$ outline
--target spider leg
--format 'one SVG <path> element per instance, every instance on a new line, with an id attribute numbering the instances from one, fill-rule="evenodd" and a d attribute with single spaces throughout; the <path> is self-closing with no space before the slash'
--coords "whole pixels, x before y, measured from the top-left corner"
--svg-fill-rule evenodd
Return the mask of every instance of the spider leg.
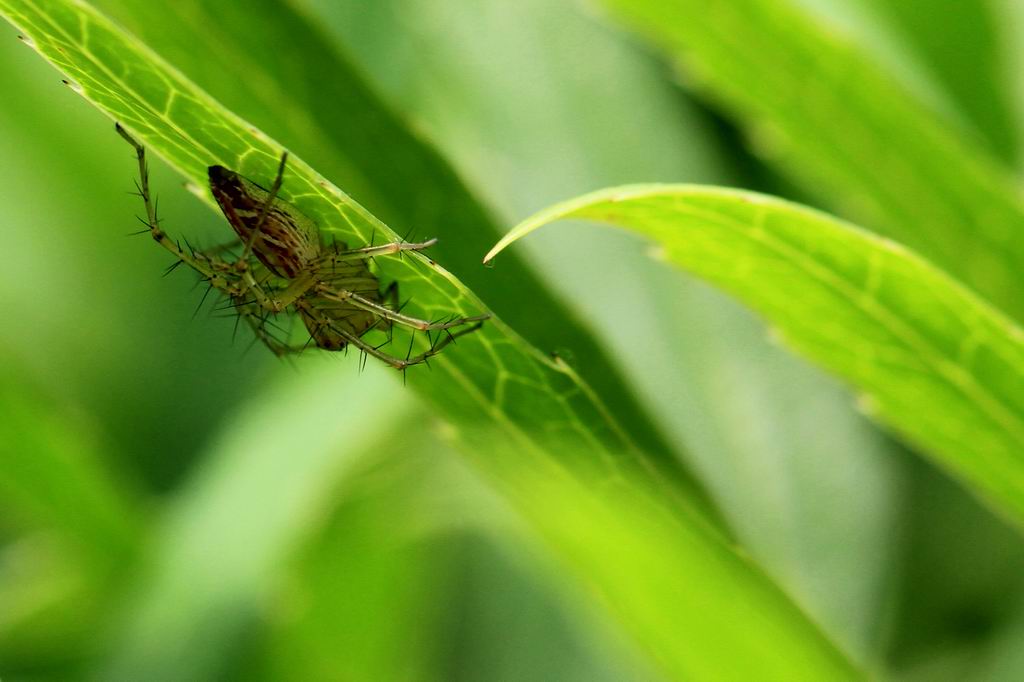
<path id="1" fill-rule="evenodd" d="M 437 243 L 438 239 L 434 238 L 424 242 L 416 243 L 401 241 L 375 246 L 370 246 L 354 249 L 336 251 L 325 256 L 323 260 L 327 262 L 342 262 L 350 260 L 363 260 L 381 255 L 389 255 L 406 251 L 419 251 L 430 247 Z"/>
<path id="2" fill-rule="evenodd" d="M 397 281 L 392 281 L 381 294 L 391 310 L 400 311 L 399 287 Z M 387 336 L 387 342 L 390 343 L 392 339 L 394 326 L 391 320 L 379 315 L 370 329 L 378 328 L 384 331 Z"/>
<path id="3" fill-rule="evenodd" d="M 428 350 L 415 356 L 409 357 L 404 360 L 392 357 L 385 359 L 386 362 L 397 369 L 404 371 L 407 367 L 419 364 L 427 363 L 430 358 L 440 353 L 445 347 L 454 342 L 459 337 L 475 332 L 483 326 L 483 321 L 479 321 L 474 324 L 453 333 L 447 330 L 443 336 L 433 342 Z"/>
<path id="4" fill-rule="evenodd" d="M 443 322 L 432 322 L 405 315 L 373 301 L 353 292 L 344 290 L 335 292 L 322 285 L 317 287 L 317 295 L 326 299 L 341 302 L 347 302 L 354 306 L 378 315 L 398 324 L 422 331 L 448 329 L 470 323 L 483 321 L 490 318 L 490 314 L 484 314 L 455 319 Z"/>
<path id="5" fill-rule="evenodd" d="M 139 167 L 140 180 L 137 184 L 140 196 L 143 200 L 146 212 L 146 219 L 142 221 L 147 227 L 153 239 L 173 255 L 179 261 L 187 264 L 202 275 L 213 287 L 230 294 L 235 293 L 231 283 L 216 266 L 213 260 L 190 249 L 183 249 L 161 229 L 157 213 L 157 205 L 152 197 L 149 186 L 149 172 L 145 154 L 145 148 L 132 137 L 120 124 L 116 124 L 116 131 L 135 149 Z"/>
<path id="6" fill-rule="evenodd" d="M 289 152 L 283 151 L 277 173 L 269 194 L 264 202 L 254 228 L 244 246 L 243 252 L 235 263 L 237 269 L 241 270 L 246 268 L 256 239 L 260 234 L 263 225 L 279 192 L 282 185 L 284 172 Z"/>
<path id="7" fill-rule="evenodd" d="M 322 315 L 305 299 L 301 299 L 296 302 L 297 307 L 316 320 L 317 324 L 330 329 L 335 333 L 344 338 L 347 344 L 354 346 L 361 351 L 382 361 L 394 368 L 402 371 L 411 366 L 424 363 L 431 357 L 440 353 L 442 349 L 460 337 L 478 330 L 483 325 L 483 321 L 478 321 L 472 325 L 454 333 L 446 331 L 446 335 L 433 343 L 429 349 L 421 354 L 403 359 L 392 356 L 382 351 L 359 336 L 333 324 L 331 320 Z"/>
<path id="8" fill-rule="evenodd" d="M 331 277 L 316 277 L 317 281 L 317 286 L 340 291 L 348 291 L 377 292 L 379 285 L 379 280 L 370 276 L 364 277 L 349 277 L 332 275 Z"/>
<path id="9" fill-rule="evenodd" d="M 250 269 L 246 269 L 241 272 L 242 279 L 246 286 L 246 293 L 251 293 L 258 304 L 267 311 L 274 313 L 282 312 L 290 305 L 303 296 L 316 284 L 316 280 L 311 277 L 300 277 L 295 279 L 284 289 L 279 291 L 273 296 L 268 295 L 254 277 Z"/>
<path id="10" fill-rule="evenodd" d="M 277 357 L 282 357 L 301 353 L 306 348 L 302 345 L 288 345 L 277 338 L 267 330 L 267 326 L 272 324 L 267 317 L 271 314 L 250 302 L 236 306 L 240 320 L 243 317 L 253 331 L 257 340 L 261 342 Z"/>

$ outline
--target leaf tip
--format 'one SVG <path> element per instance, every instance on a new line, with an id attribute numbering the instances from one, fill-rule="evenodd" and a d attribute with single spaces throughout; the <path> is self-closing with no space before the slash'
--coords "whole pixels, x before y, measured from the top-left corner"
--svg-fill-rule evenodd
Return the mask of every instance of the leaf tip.
<path id="1" fill-rule="evenodd" d="M 493 247 L 485 256 L 482 261 L 484 266 L 490 268 L 494 268 L 494 259 L 505 247 L 504 240 Z"/>

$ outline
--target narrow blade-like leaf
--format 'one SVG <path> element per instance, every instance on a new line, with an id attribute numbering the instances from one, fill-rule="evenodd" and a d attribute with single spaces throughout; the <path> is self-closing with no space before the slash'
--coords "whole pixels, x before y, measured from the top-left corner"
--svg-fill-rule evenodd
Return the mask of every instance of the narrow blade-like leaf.
<path id="1" fill-rule="evenodd" d="M 709 187 L 656 185 L 609 189 L 560 204 L 519 224 L 487 255 L 488 261 L 511 242 L 561 217 L 591 219 L 622 226 L 657 241 L 663 258 L 724 288 L 764 315 L 794 349 L 854 384 L 865 410 L 890 425 L 1020 524 L 1024 521 L 1024 331 L 941 271 L 903 247 L 823 214 L 778 199 L 747 192 Z"/>
<path id="2" fill-rule="evenodd" d="M 64 0 L 1 0 L 0 11 L 25 32 L 29 43 L 70 78 L 68 84 L 112 118 L 123 124 L 199 187 L 206 184 L 206 168 L 217 163 L 255 179 L 273 178 L 282 147 L 220 104 L 134 38 L 86 4 Z M 598 397 L 565 363 L 547 358 L 495 317 L 479 331 L 463 338 L 432 362 L 433 372 L 424 367 L 410 376 L 410 383 L 435 403 L 451 422 L 478 426 L 493 424 L 526 447 L 539 449 L 556 459 L 566 444 L 578 444 L 594 454 L 586 464 L 614 476 L 622 468 L 646 471 L 666 492 L 702 509 L 701 514 L 715 516 L 708 501 L 674 460 L 649 455 L 634 443 Z M 348 244 L 368 244 L 374 239 L 399 240 L 400 236 L 292 154 L 281 195 L 317 223 L 321 230 Z M 406 310 L 423 319 L 437 320 L 481 313 L 487 308 L 471 291 L 433 260 L 416 253 L 402 258 L 376 258 L 384 278 L 401 282 L 403 297 L 412 299 Z M 177 237 L 180 233 L 167 221 L 165 229 Z M 112 131 L 112 144 L 124 144 Z M 126 146 L 126 166 L 130 168 L 130 149 Z M 209 193 L 202 191 L 203 198 L 212 203 Z"/>
<path id="3" fill-rule="evenodd" d="M 245 3 L 186 0 L 169 5 L 140 0 L 101 0 L 97 5 L 228 108 L 290 148 L 399 234 L 440 239 L 430 254 L 486 301 L 489 307 L 532 344 L 541 349 L 572 348 L 580 373 L 647 453 L 666 460 L 674 456 L 640 407 L 615 366 L 585 326 L 551 294 L 523 262 L 512 260 L 507 271 L 486 271 L 479 267 L 479 256 L 501 235 L 496 223 L 448 164 L 422 137 L 417 135 L 374 94 L 357 71 L 318 31 L 318 26 L 286 2 L 268 2 L 255 7 Z M 288 59 L 269 58 L 266 45 L 289 45 Z M 545 317 L 534 314 L 540 306 L 550 312 Z"/>
<path id="4" fill-rule="evenodd" d="M 686 669 L 764 669 L 781 680 L 801 676 L 832 679 L 854 674 L 845 658 L 784 595 L 745 561 L 709 518 L 700 498 L 674 484 L 672 471 L 659 470 L 632 441 L 601 402 L 563 361 L 542 356 L 497 318 L 438 357 L 433 370 L 410 373 L 409 380 L 452 425 L 448 432 L 508 491 L 517 509 L 552 510 L 528 516 L 563 556 L 577 554 L 574 517 L 556 518 L 560 495 L 552 477 L 562 477 L 601 504 L 603 489 L 646 501 L 635 513 L 642 520 L 650 510 L 669 542 L 674 531 L 686 538 L 688 550 L 664 554 L 655 593 L 648 588 L 642 605 L 628 598 L 645 579 L 643 571 L 660 552 L 649 549 L 606 574 L 601 562 L 610 546 L 589 542 L 579 566 L 611 599 L 623 622 L 634 618 L 657 646 L 679 650 L 664 656 L 686 660 Z M 72 78 L 72 86 L 114 119 L 118 119 L 192 181 L 202 183 L 208 164 L 219 163 L 254 178 L 272 177 L 282 147 L 223 107 L 132 37 L 126 35 L 83 3 L 60 0 L 0 0 L 0 9 L 26 32 L 36 48 Z M 299 159 L 292 157 L 281 195 L 316 221 L 323 230 L 356 244 L 398 236 Z M 656 594 L 672 585 L 674 559 L 693 561 L 692 576 L 722 578 L 707 591 L 695 580 L 672 601 L 706 626 L 690 628 L 712 641 L 716 632 L 739 644 L 745 641 L 746 620 L 707 618 L 703 607 L 722 599 L 730 612 L 758 618 L 772 639 L 756 639 L 737 656 L 711 654 L 688 645 L 658 614 Z M 474 294 L 432 260 L 416 255 L 403 259 L 376 259 L 386 279 L 400 280 L 416 315 L 429 318 L 473 313 L 487 308 Z M 598 536 L 609 520 L 595 515 L 590 532 Z M 630 536 L 630 517 L 621 519 L 617 535 Z M 512 479 L 521 475 L 528 484 L 516 485 Z M 656 534 L 650 548 L 661 546 Z M 587 506 L 578 507 L 586 520 Z"/>
<path id="5" fill-rule="evenodd" d="M 1019 274 L 1024 268 L 1024 241 L 1019 238 L 1024 212 L 1014 176 L 974 143 L 971 135 L 933 102 L 881 66 L 872 54 L 792 0 L 603 0 L 665 49 L 683 68 L 696 88 L 709 94 L 743 125 L 764 157 L 800 177 L 806 187 L 872 229 L 898 238 L 1020 320 L 1024 318 L 1024 295 Z"/>

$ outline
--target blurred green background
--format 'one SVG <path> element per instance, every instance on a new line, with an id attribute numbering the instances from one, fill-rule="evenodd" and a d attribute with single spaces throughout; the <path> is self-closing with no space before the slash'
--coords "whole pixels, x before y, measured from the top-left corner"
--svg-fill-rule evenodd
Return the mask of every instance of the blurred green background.
<path id="1" fill-rule="evenodd" d="M 134 165 L 108 120 L 60 83 L 60 76 L 0 26 L 0 68 L 5 86 L 0 115 L 0 201 L 3 212 L 0 345 L 0 679 L 656 680 L 649 662 L 545 552 L 502 501 L 446 444 L 443 427 L 391 371 L 318 353 L 282 364 L 242 333 L 232 342 L 233 321 L 194 311 L 202 295 L 186 272 L 160 277 L 169 257 L 144 237 L 129 238 L 141 208 L 130 193 Z M 679 274 L 653 265 L 636 242 L 622 234 L 569 226 L 532 237 L 520 247 L 544 280 L 590 328 L 622 369 L 641 404 L 706 485 L 747 551 L 863 669 L 904 680 L 1024 678 L 1022 589 L 1024 543 L 965 492 L 861 418 L 844 388 L 770 344 L 761 324 L 725 297 Z M 652 49 L 586 4 L 559 0 L 380 0 L 373 2 L 296 2 L 297 10 L 420 137 L 436 146 L 502 226 L 556 201 L 604 186 L 646 181 L 718 183 L 767 191 L 844 213 L 815 187 L 787 181 L 736 124 L 689 90 Z M 1012 166 L 1019 163 L 1022 21 L 1011 0 L 990 3 L 863 0 L 808 0 L 802 3 L 866 45 L 877 59 L 979 131 L 978 139 Z M 156 162 L 153 177 L 168 232 L 212 242 L 226 226 Z M 296 74 L 313 91 L 331 72 Z M 171 10 L 187 21 L 193 1 Z M 118 18 L 118 2 L 97 3 Z"/>

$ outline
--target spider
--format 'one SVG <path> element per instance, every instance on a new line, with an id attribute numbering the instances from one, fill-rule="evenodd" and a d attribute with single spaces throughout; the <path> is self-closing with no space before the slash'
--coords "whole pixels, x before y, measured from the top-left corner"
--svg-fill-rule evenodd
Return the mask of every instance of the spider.
<path id="1" fill-rule="evenodd" d="M 141 177 L 137 187 L 147 215 L 142 221 L 153 238 L 177 259 L 169 271 L 184 263 L 200 274 L 204 281 L 226 297 L 241 319 L 245 319 L 256 335 L 277 357 L 301 352 L 311 345 L 330 351 L 346 350 L 349 344 L 399 370 L 425 362 L 459 337 L 479 329 L 489 314 L 430 322 L 403 314 L 398 303 L 397 281 L 381 292 L 379 280 L 369 269 L 369 258 L 425 249 L 436 243 L 436 238 L 415 244 L 404 241 L 352 249 L 339 242 L 325 248 L 315 223 L 278 196 L 287 162 L 287 152 L 283 153 L 270 191 L 233 171 L 218 165 L 207 168 L 212 194 L 238 238 L 233 242 L 207 250 L 183 248 L 163 231 L 150 193 L 145 149 L 119 123 L 115 130 L 135 149 Z M 404 359 L 379 350 L 389 342 L 394 324 L 427 334 L 430 344 L 428 351 L 411 356 L 412 342 Z M 290 312 L 297 313 L 309 334 L 309 342 L 298 347 L 276 338 L 267 328 L 274 325 L 271 318 Z M 374 346 L 362 337 L 376 328 L 388 336 L 382 344 Z"/>

